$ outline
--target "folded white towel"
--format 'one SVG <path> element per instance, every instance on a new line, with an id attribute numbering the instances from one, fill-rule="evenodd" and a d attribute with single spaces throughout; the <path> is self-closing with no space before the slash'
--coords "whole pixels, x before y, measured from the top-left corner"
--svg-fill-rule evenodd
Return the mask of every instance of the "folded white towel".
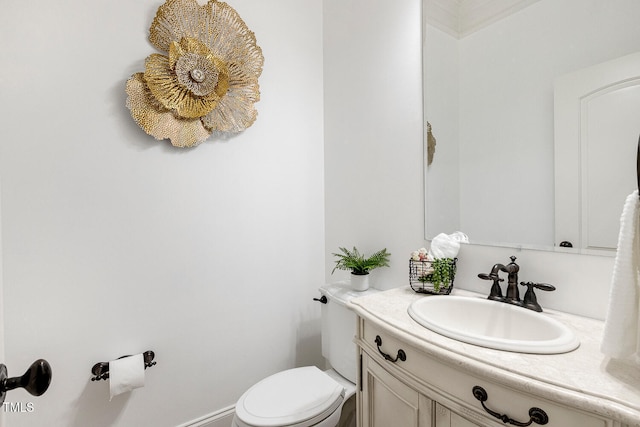
<path id="1" fill-rule="evenodd" d="M 620 220 L 620 227 L 617 250 L 612 279 L 609 303 L 601 349 L 603 353 L 614 358 L 625 358 L 640 355 L 640 248 L 640 200 L 638 190 L 636 190 L 627 197 Z"/>
<path id="2" fill-rule="evenodd" d="M 468 237 L 463 232 L 458 231 L 449 235 L 442 233 L 439 234 L 432 239 L 429 253 L 434 258 L 455 258 L 460 250 L 460 243 L 468 243 Z"/>

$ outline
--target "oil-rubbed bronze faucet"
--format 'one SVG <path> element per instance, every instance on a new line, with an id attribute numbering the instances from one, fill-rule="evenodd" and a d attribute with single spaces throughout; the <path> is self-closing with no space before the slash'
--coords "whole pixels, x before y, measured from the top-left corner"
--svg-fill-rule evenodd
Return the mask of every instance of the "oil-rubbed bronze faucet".
<path id="1" fill-rule="evenodd" d="M 522 305 L 522 301 L 520 300 L 518 286 L 518 273 L 520 268 L 518 264 L 515 263 L 516 257 L 512 255 L 510 258 L 511 262 L 506 266 L 502 266 L 501 271 L 508 273 L 508 282 L 506 295 L 505 302 L 516 305 Z"/>
<path id="2" fill-rule="evenodd" d="M 551 291 L 555 290 L 555 286 L 543 283 L 523 282 L 519 284 L 528 287 L 524 297 L 524 301 L 519 298 L 518 279 L 519 265 L 515 263 L 516 257 L 510 256 L 511 262 L 505 266 L 499 263 L 494 265 L 489 274 L 481 273 L 477 276 L 484 280 L 492 280 L 493 284 L 488 299 L 504 302 L 515 305 L 520 306 L 536 311 L 541 312 L 542 308 L 538 303 L 533 289 L 535 288 L 547 291 Z M 504 281 L 499 275 L 500 270 L 508 274 L 506 296 L 503 296 L 499 282 Z"/>

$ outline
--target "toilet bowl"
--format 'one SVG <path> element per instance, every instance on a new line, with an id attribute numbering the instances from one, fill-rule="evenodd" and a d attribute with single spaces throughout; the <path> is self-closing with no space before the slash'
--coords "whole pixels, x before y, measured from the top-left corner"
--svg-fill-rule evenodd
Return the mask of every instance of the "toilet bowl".
<path id="1" fill-rule="evenodd" d="M 236 404 L 236 413 L 231 427 L 334 427 L 338 426 L 344 404 L 350 397 L 355 395 L 355 385 L 333 370 L 323 371 L 314 366 L 309 366 L 283 371 L 266 378 L 253 386 L 243 394 Z"/>
<path id="2" fill-rule="evenodd" d="M 345 305 L 350 299 L 379 291 L 371 288 L 366 291 L 358 292 L 342 284 L 322 286 L 319 291 L 325 298 L 318 299 L 322 304 L 321 315 L 322 353 L 333 369 L 323 371 L 314 366 L 295 368 L 276 373 L 260 381 L 248 389 L 237 402 L 232 427 L 355 427 L 355 411 L 354 398 L 356 390 L 356 366 L 357 352 L 354 340 L 356 324 L 356 315 Z"/>

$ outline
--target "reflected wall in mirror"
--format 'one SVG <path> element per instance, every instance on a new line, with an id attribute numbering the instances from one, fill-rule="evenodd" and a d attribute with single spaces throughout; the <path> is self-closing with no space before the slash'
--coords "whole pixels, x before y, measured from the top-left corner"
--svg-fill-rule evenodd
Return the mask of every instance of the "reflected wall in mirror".
<path id="1" fill-rule="evenodd" d="M 554 249 L 563 239 L 556 235 L 555 209 L 556 189 L 554 175 L 554 83 L 563 76 L 640 51 L 640 26 L 636 23 L 640 12 L 640 2 L 636 0 L 425 0 L 424 65 L 425 124 L 429 121 L 437 143 L 432 165 L 425 166 L 426 198 L 426 237 L 430 238 L 441 232 L 464 231 L 473 243 Z M 630 152 L 628 169 L 634 176 L 613 179 L 607 184 L 628 195 L 635 187 L 635 153 L 640 127 L 639 119 L 630 141 L 602 142 L 598 156 L 607 156 L 619 147 Z M 616 231 L 624 200 L 606 200 L 617 214 L 608 220 Z M 597 174 L 605 178 L 612 175 L 601 169 Z M 602 161 L 596 165 L 602 169 L 606 163 L 617 163 Z M 578 216 L 568 222 L 583 223 Z M 640 111 L 629 116 L 640 117 Z"/>

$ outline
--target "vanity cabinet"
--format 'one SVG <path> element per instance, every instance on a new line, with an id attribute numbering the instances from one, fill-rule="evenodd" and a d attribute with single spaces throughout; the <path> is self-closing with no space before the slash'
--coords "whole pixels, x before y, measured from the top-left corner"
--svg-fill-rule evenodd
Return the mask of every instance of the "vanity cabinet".
<path id="1" fill-rule="evenodd" d="M 362 356 L 363 376 L 363 391 L 361 395 L 361 415 L 359 423 L 360 427 L 406 426 L 411 427 L 470 427 L 479 425 L 469 421 L 396 378 L 364 352 Z"/>
<path id="2" fill-rule="evenodd" d="M 497 427 L 511 424 L 488 413 L 483 407 L 473 388 L 481 387 L 486 396 L 484 403 L 488 409 L 515 421 L 517 425 L 526 425 L 530 420 L 531 408 L 540 408 L 548 418 L 547 427 L 622 427 L 622 424 L 573 408 L 562 405 L 543 396 L 528 394 L 465 370 L 464 363 L 440 360 L 415 347 L 387 329 L 360 316 L 358 320 L 358 334 L 356 338 L 361 364 L 358 388 L 358 427 L 469 427 L 474 426 Z M 541 425 L 533 422 L 531 426 Z"/>
<path id="3" fill-rule="evenodd" d="M 377 426 L 392 426 L 431 427 L 433 401 L 398 379 L 392 375 L 365 353 L 362 356 L 363 387 L 362 400 L 362 414 L 360 426 L 372 427 Z"/>

